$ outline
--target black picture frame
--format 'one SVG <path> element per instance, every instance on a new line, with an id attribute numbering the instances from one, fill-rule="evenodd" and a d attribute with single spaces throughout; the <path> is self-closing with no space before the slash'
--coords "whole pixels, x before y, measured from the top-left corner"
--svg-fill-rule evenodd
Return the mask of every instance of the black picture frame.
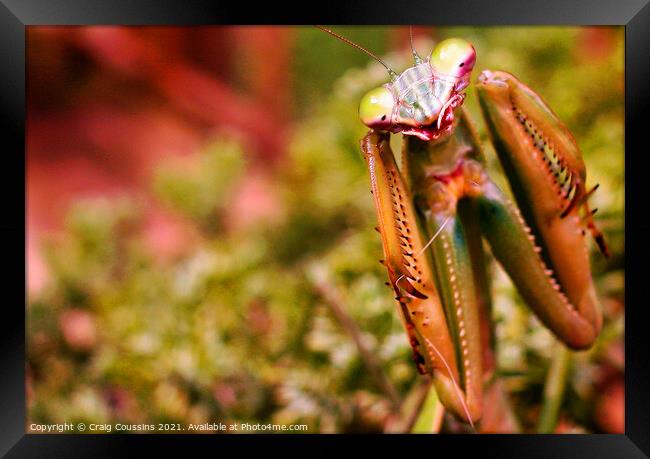
<path id="1" fill-rule="evenodd" d="M 0 168 L 3 203 L 0 213 L 0 236 L 5 272 L 0 278 L 5 291 L 0 352 L 4 375 L 0 382 L 0 453 L 13 457 L 115 456 L 116 452 L 149 452 L 153 442 L 180 453 L 188 444 L 197 443 L 213 448 L 227 446 L 264 448 L 276 443 L 286 450 L 313 452 L 311 442 L 318 442 L 318 452 L 367 451 L 372 447 L 405 452 L 405 442 L 410 455 L 414 446 L 427 448 L 430 454 L 486 454 L 498 457 L 650 457 L 650 390 L 647 324 L 640 315 L 646 306 L 643 294 L 646 281 L 645 256 L 650 254 L 650 214 L 647 210 L 648 186 L 643 162 L 647 152 L 645 122 L 650 104 L 650 9 L 647 0 L 610 0 L 597 2 L 554 0 L 507 0 L 480 2 L 466 0 L 399 2 L 381 0 L 321 5 L 304 12 L 293 6 L 281 6 L 274 2 L 252 6 L 243 2 L 147 0 L 60 0 L 2 0 L 0 7 L 0 69 L 0 104 L 4 151 Z M 26 434 L 25 381 L 25 311 L 26 299 L 25 250 L 25 203 L 25 192 L 25 27 L 29 25 L 74 25 L 107 24 L 138 25 L 201 25 L 226 23 L 245 24 L 303 24 L 307 23 L 352 24 L 527 25 L 625 25 L 626 49 L 625 217 L 626 243 L 634 257 L 626 257 L 626 366 L 626 435 L 571 435 L 396 436 L 391 435 L 358 437 L 340 436 L 258 436 L 252 441 L 250 436 L 74 435 Z"/>

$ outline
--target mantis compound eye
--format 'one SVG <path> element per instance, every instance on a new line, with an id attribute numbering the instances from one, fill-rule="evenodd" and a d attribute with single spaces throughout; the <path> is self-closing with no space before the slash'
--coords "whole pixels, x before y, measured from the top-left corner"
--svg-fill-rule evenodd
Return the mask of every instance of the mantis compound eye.
<path id="1" fill-rule="evenodd" d="M 372 90 L 365 94 L 360 103 L 359 110 L 359 115 L 362 122 L 367 126 L 374 129 L 385 130 L 390 126 L 392 117 L 393 109 L 395 104 L 392 92 L 387 87 L 380 87 Z"/>
<path id="2" fill-rule="evenodd" d="M 459 38 L 452 38 L 441 41 L 433 50 L 430 57 L 430 65 L 437 71 L 443 74 L 455 77 L 461 77 L 470 73 L 474 66 L 476 58 L 476 53 L 473 46 L 467 41 Z"/>

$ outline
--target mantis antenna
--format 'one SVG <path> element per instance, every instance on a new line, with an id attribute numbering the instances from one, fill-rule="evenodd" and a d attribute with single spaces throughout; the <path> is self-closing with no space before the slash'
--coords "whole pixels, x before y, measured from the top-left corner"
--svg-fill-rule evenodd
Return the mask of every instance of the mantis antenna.
<path id="1" fill-rule="evenodd" d="M 409 33 L 411 50 L 415 61 L 416 65 L 422 64 L 422 60 L 415 49 L 413 43 L 413 29 L 412 25 L 410 26 L 409 27 Z"/>
<path id="2" fill-rule="evenodd" d="M 381 59 L 373 53 L 363 47 L 340 35 L 329 29 L 322 26 L 316 25 L 316 27 L 323 31 L 328 33 L 338 39 L 351 46 L 355 47 L 374 59 L 387 69 L 391 79 L 396 79 L 398 75 Z"/>

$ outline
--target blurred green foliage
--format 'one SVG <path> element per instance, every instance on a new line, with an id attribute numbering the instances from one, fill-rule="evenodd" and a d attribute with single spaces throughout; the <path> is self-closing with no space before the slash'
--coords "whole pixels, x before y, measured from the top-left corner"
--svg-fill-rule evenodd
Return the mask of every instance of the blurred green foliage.
<path id="1" fill-rule="evenodd" d="M 401 398 L 406 398 L 420 381 L 379 259 L 381 250 L 365 165 L 357 145 L 365 130 L 355 115 L 361 93 L 386 81 L 385 69 L 375 63 L 360 67 L 368 58 L 317 30 L 300 29 L 297 42 L 297 90 L 303 116 L 295 122 L 286 165 L 272 177 L 284 211 L 280 221 L 231 230 L 227 224 L 231 200 L 251 166 L 240 144 L 229 138 L 218 138 L 201 153 L 198 166 L 185 170 L 163 163 L 151 186 L 162 203 L 197 227 L 203 238 L 189 254 L 162 265 L 144 249 L 137 228 L 144 208 L 136 200 L 87 201 L 72 210 L 63 236 L 44 247 L 53 282 L 28 302 L 28 350 L 29 422 L 243 422 L 306 423 L 310 432 L 375 432 L 384 430 L 392 412 L 389 398 L 372 377 L 353 340 L 337 320 L 322 289 L 337 296 L 360 330 L 360 336 Z M 514 73 L 541 94 L 575 133 L 588 167 L 588 184 L 602 185 L 592 200 L 614 255 L 609 261 L 594 254 L 594 269 L 598 290 L 607 301 L 623 302 L 623 29 L 613 31 L 613 49 L 599 60 L 580 55 L 579 28 L 468 28 L 436 29 L 439 37 L 462 36 L 472 41 L 478 52 L 477 69 L 503 69 Z M 533 428 L 554 339 L 527 310 L 498 266 L 492 265 L 499 370 L 525 429 Z M 598 347 L 575 357 L 562 413 L 581 430 L 598 430 L 593 418 L 597 366 L 608 345 L 621 339 L 623 316 L 606 310 L 606 324 Z M 382 52 L 387 44 L 385 29 L 341 29 L 349 36 Z M 410 54 L 404 50 L 384 56 L 397 71 L 409 65 Z M 485 141 L 491 172 L 506 187 L 494 154 Z M 476 101 L 470 88 L 467 105 L 479 121 Z M 433 43 L 416 41 L 421 50 Z"/>

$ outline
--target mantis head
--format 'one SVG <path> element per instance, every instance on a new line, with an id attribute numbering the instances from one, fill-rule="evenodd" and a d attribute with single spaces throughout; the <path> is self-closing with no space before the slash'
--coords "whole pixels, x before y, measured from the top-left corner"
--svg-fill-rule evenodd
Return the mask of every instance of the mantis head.
<path id="1" fill-rule="evenodd" d="M 446 132 L 453 122 L 453 110 L 462 104 L 462 90 L 466 88 L 476 60 L 476 53 L 473 46 L 468 41 L 458 38 L 451 38 L 442 41 L 434 48 L 427 63 L 420 58 L 414 49 L 415 66 L 398 75 L 385 65 L 391 77 L 391 83 L 370 91 L 362 98 L 359 108 L 360 119 L 367 126 L 378 131 L 402 132 L 408 135 L 415 135 L 425 140 L 438 137 L 441 133 Z M 420 84 L 426 80 L 429 84 Z"/>

